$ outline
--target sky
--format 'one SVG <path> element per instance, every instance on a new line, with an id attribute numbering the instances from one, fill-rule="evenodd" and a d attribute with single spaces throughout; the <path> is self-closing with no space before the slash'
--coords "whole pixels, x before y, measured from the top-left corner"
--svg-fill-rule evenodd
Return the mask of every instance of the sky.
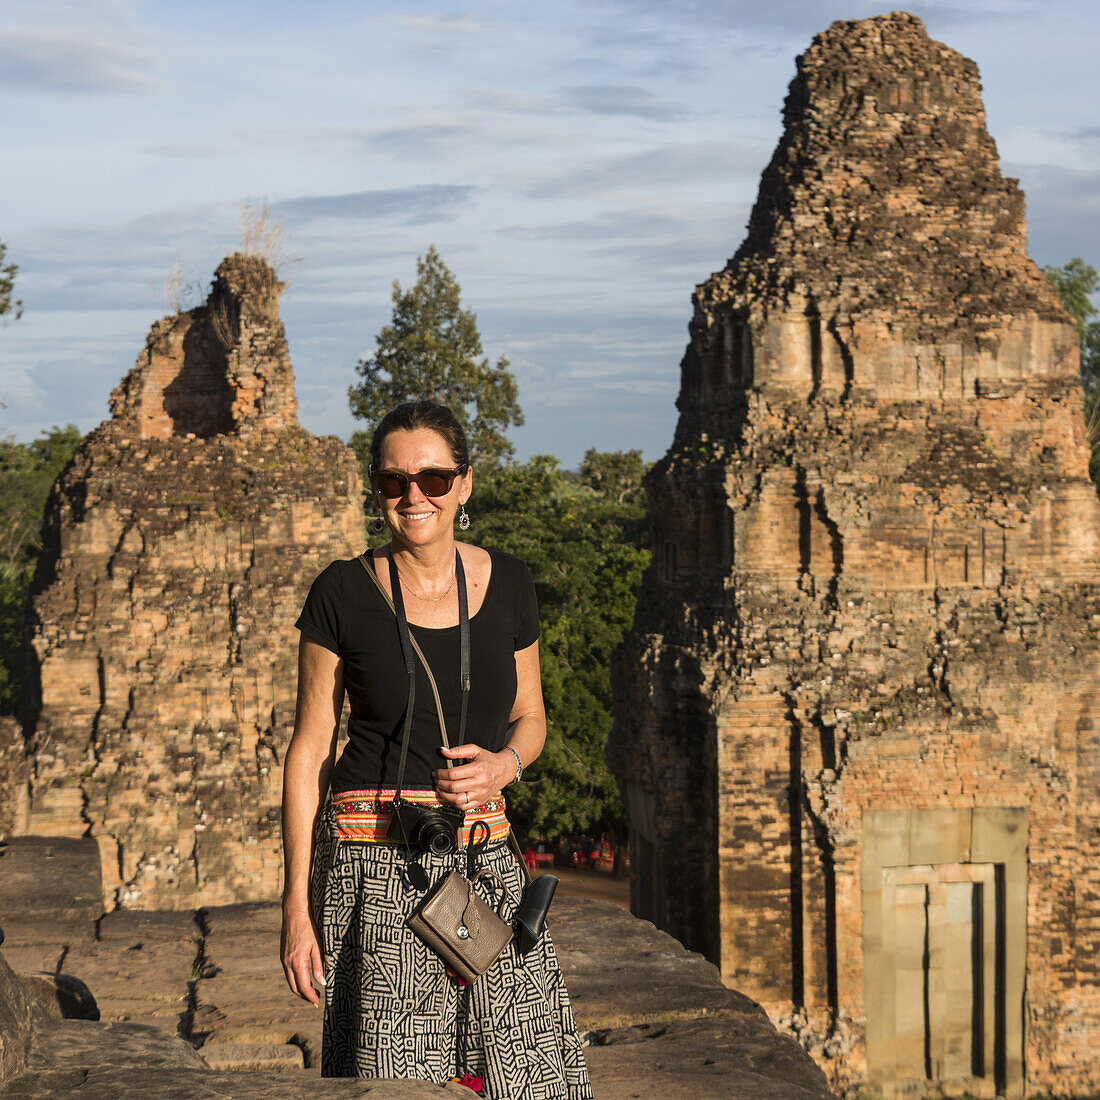
<path id="1" fill-rule="evenodd" d="M 201 0 L 5 0 L 0 9 L 0 94 L 3 98 L 0 236 L 17 266 L 24 317 L 0 329 L 0 432 L 24 440 L 69 421 L 88 431 L 107 416 L 110 391 L 133 365 L 151 323 L 168 311 L 165 279 L 177 263 L 187 284 L 184 305 L 201 302 L 218 261 L 236 247 L 242 202 L 264 203 L 285 231 L 287 292 L 282 304 L 304 427 L 345 438 L 356 428 L 345 393 L 391 311 L 392 281 L 412 285 L 417 257 L 434 244 L 462 286 L 464 305 L 477 314 L 487 356 L 509 358 L 527 423 L 511 432 L 518 459 L 548 453 L 575 467 L 586 449 L 639 449 L 657 459 L 671 442 L 692 289 L 737 251 L 765 163 L 780 136 L 782 102 L 799 53 L 834 20 L 881 14 L 890 8 L 860 0 L 603 0 L 416 2 Z M 1058 264 L 1078 254 L 1100 268 L 1100 68 L 1095 64 L 1100 8 L 1093 0 L 934 0 L 909 5 L 936 38 L 978 61 L 989 125 L 1007 174 L 1019 178 L 1027 196 L 1030 252 L 1039 264 Z"/>

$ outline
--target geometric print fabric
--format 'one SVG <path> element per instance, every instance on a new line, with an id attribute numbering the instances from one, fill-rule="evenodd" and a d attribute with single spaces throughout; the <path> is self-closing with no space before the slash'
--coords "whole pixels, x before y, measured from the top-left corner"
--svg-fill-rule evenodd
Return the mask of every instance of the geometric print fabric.
<path id="1" fill-rule="evenodd" d="M 443 857 L 398 846 L 341 841 L 329 803 L 319 818 L 314 840 L 310 903 L 320 935 L 326 981 L 322 1049 L 322 1077 L 409 1078 L 444 1083 L 469 1071 L 484 1081 L 483 1096 L 495 1100 L 591 1100 L 592 1094 L 584 1058 L 556 953 L 547 930 L 526 956 L 518 954 L 515 939 L 477 982 L 462 987 L 449 975 L 440 958 L 406 927 L 406 920 L 426 892 L 411 884 L 405 868 L 413 860 L 423 868 L 431 886 L 452 869 L 466 873 L 466 856 L 463 850 Z M 476 867 L 497 872 L 510 892 L 502 915 L 510 922 L 526 881 L 516 857 L 504 842 L 482 846 Z M 476 886 L 494 910 L 500 901 L 500 888 L 486 875 Z"/>

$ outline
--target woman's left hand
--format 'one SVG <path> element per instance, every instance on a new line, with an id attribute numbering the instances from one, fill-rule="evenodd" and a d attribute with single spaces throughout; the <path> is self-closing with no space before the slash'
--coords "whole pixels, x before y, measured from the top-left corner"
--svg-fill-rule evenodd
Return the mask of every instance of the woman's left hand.
<path id="1" fill-rule="evenodd" d="M 495 753 L 474 744 L 464 744 L 440 750 L 448 759 L 467 762 L 438 770 L 434 774 L 437 795 L 443 801 L 464 809 L 478 807 L 500 792 L 515 774 L 515 760 L 511 752 Z"/>

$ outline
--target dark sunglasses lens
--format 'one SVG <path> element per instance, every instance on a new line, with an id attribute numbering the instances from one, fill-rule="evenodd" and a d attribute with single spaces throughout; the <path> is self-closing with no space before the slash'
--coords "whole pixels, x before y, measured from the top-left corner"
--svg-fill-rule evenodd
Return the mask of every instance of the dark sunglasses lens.
<path id="1" fill-rule="evenodd" d="M 399 473 L 383 471 L 375 475 L 375 484 L 381 494 L 388 499 L 398 499 L 404 495 L 408 485 L 408 478 Z"/>
<path id="2" fill-rule="evenodd" d="M 449 471 L 433 470 L 424 470 L 415 479 L 424 494 L 430 496 L 443 496 L 449 492 L 455 475 Z"/>
<path id="3" fill-rule="evenodd" d="M 396 471 L 380 471 L 374 475 L 374 483 L 379 492 L 388 499 L 398 499 L 406 494 L 410 481 L 415 481 L 423 494 L 430 496 L 443 496 L 449 493 L 458 471 L 429 469 L 410 476 Z"/>

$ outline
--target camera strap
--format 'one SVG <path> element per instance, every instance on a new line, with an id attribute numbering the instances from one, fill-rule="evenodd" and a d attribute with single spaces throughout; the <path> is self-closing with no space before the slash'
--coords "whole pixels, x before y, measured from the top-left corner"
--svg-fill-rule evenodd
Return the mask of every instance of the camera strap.
<path id="1" fill-rule="evenodd" d="M 402 745 L 396 784 L 395 800 L 401 798 L 408 750 L 410 741 L 415 697 L 416 667 L 414 653 L 420 660 L 425 670 L 434 699 L 443 747 L 450 747 L 438 688 L 430 666 L 421 648 L 411 633 L 405 612 L 399 577 L 391 548 L 387 547 L 392 597 L 386 591 L 372 566 L 367 561 L 369 551 L 359 557 L 363 567 L 395 615 L 408 682 L 408 697 L 402 737 Z M 459 606 L 461 707 L 458 743 L 464 743 L 469 694 L 471 686 L 470 629 L 466 580 L 460 555 L 456 548 L 455 563 Z M 446 765 L 449 769 L 453 763 L 447 759 Z"/>

